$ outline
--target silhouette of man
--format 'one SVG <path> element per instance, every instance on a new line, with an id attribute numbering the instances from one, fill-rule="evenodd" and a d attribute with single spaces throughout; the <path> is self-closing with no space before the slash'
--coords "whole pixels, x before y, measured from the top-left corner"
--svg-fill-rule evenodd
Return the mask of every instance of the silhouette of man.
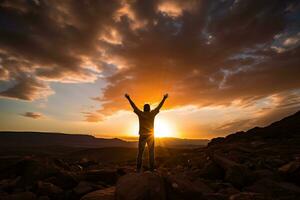
<path id="1" fill-rule="evenodd" d="M 133 102 L 128 94 L 125 94 L 125 96 L 128 100 L 134 111 L 138 116 L 139 120 L 139 142 L 138 147 L 137 166 L 137 172 L 140 172 L 142 165 L 142 159 L 145 146 L 147 142 L 147 144 L 149 152 L 149 158 L 150 170 L 153 171 L 154 169 L 154 121 L 155 117 L 159 112 L 165 101 L 168 97 L 168 93 L 164 95 L 162 100 L 158 106 L 155 109 L 151 110 L 149 104 L 145 104 L 142 112 Z"/>

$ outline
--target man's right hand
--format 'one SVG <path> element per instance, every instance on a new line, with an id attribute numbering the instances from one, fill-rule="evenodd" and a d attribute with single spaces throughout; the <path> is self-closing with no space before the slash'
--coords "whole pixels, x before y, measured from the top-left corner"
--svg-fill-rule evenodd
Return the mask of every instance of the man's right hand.
<path id="1" fill-rule="evenodd" d="M 165 100 L 166 99 L 168 98 L 168 94 L 167 92 L 164 96 Z"/>

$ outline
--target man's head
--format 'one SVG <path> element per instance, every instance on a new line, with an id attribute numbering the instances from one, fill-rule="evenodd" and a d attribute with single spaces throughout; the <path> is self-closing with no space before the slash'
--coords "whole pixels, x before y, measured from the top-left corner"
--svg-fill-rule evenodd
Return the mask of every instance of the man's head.
<path id="1" fill-rule="evenodd" d="M 144 107 L 144 112 L 150 112 L 150 105 L 149 104 L 145 104 Z"/>

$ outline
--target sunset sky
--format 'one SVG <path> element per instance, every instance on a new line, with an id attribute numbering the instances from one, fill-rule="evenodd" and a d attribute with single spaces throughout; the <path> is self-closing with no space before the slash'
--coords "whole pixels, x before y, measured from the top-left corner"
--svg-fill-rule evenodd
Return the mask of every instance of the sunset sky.
<path id="1" fill-rule="evenodd" d="M 98 137 L 110 137 L 133 136 L 137 134 L 138 121 L 123 93 L 128 93 L 141 109 L 145 102 L 154 107 L 160 101 L 164 93 L 169 93 L 169 97 L 156 120 L 157 130 L 163 136 L 190 138 L 211 138 L 254 127 L 266 125 L 300 109 L 300 2 L 293 0 L 165 0 L 67 0 L 63 1 L 57 0 L 6 0 L 0 2 L 0 130 L 43 131 L 92 134 Z"/>

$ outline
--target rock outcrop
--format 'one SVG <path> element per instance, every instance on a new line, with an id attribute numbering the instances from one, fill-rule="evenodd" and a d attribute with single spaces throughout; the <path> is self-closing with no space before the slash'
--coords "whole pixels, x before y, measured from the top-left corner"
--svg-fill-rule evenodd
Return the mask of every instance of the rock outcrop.
<path id="1" fill-rule="evenodd" d="M 116 187 L 116 200 L 165 200 L 166 196 L 164 182 L 163 178 L 157 173 L 146 172 L 144 173 L 133 173 L 125 175 L 118 180 Z"/>
<path id="2" fill-rule="evenodd" d="M 294 200 L 299 199 L 300 193 L 300 112 L 264 128 L 254 128 L 248 131 L 236 133 L 223 138 L 213 139 L 207 147 L 180 150 L 176 149 L 163 149 L 162 153 L 157 155 L 158 170 L 154 172 L 133 173 L 135 168 L 135 150 L 131 148 L 129 153 L 133 153 L 132 160 L 115 162 L 105 164 L 100 160 L 88 159 L 90 150 L 80 150 L 81 160 L 77 157 L 60 154 L 56 156 L 29 156 L 4 159 L 5 162 L 0 161 L 0 200 L 7 200 L 80 200 L 170 200 L 271 200 L 275 199 Z M 92 149 L 94 157 L 102 150 Z M 105 155 L 107 159 L 109 150 L 105 149 Z M 124 153 L 124 149 L 118 149 Z M 168 153 L 169 150 L 176 153 Z M 72 155 L 77 153 L 72 151 Z"/>

